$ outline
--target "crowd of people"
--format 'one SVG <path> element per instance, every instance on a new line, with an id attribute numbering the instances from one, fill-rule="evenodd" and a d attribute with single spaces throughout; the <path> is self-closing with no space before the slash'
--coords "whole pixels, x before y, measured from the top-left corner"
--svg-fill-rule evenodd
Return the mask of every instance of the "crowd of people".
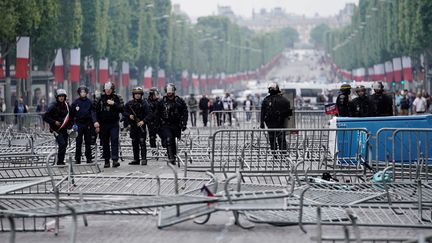
<path id="1" fill-rule="evenodd" d="M 356 98 L 352 99 L 350 97 L 352 87 L 348 84 L 341 85 L 340 92 L 336 100 L 336 104 L 338 116 L 345 117 L 374 117 L 400 115 L 421 115 L 429 112 L 431 104 L 431 97 L 425 92 L 418 92 L 416 96 L 407 90 L 398 91 L 393 95 L 385 92 L 383 82 L 375 82 L 372 86 L 373 94 L 367 95 L 366 88 L 362 85 L 355 87 Z"/>

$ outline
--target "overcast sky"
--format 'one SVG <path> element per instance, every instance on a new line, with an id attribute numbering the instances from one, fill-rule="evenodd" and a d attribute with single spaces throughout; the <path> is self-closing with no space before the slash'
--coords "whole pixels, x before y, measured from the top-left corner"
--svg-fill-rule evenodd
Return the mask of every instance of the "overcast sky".
<path id="1" fill-rule="evenodd" d="M 234 12 L 238 15 L 246 17 L 250 17 L 253 9 L 257 12 L 262 8 L 270 9 L 277 6 L 283 7 L 287 13 L 294 13 L 302 15 L 312 16 L 316 13 L 318 13 L 322 16 L 336 15 L 338 11 L 344 7 L 346 3 L 358 3 L 358 0 L 172 0 L 172 3 L 177 3 L 181 5 L 181 9 L 186 12 L 189 16 L 194 17 L 204 16 L 216 14 L 218 4 L 223 6 L 227 5 L 231 6 Z"/>

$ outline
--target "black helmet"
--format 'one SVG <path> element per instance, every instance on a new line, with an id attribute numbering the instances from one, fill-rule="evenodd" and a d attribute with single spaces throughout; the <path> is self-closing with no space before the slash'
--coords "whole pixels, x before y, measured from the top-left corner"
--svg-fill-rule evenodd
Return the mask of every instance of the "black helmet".
<path id="1" fill-rule="evenodd" d="M 160 92 L 159 91 L 156 87 L 151 87 L 153 88 L 150 88 L 149 92 L 149 96 L 159 96 Z"/>
<path id="2" fill-rule="evenodd" d="M 115 91 L 115 84 L 112 82 L 110 81 L 104 84 L 104 89 L 113 89 L 111 90 Z"/>
<path id="3" fill-rule="evenodd" d="M 366 90 L 365 86 L 361 85 L 360 85 L 356 87 L 356 92 L 357 94 L 362 91 L 365 92 Z"/>
<path id="4" fill-rule="evenodd" d="M 65 89 L 57 89 L 55 95 L 56 98 L 60 96 L 64 96 L 67 97 L 67 93 Z"/>
<path id="5" fill-rule="evenodd" d="M 165 87 L 164 89 L 165 93 L 175 93 L 176 89 L 175 85 L 172 83 L 168 83 Z"/>
<path id="6" fill-rule="evenodd" d="M 132 94 L 139 94 L 143 95 L 144 93 L 143 88 L 138 86 L 139 87 L 135 87 L 132 91 Z"/>
<path id="7" fill-rule="evenodd" d="M 80 94 L 83 89 L 87 95 L 89 92 L 88 88 L 85 86 L 80 86 L 77 90 L 78 96 Z"/>
<path id="8" fill-rule="evenodd" d="M 350 89 L 352 88 L 351 85 L 347 84 L 342 84 L 340 88 L 340 91 L 352 90 Z"/>

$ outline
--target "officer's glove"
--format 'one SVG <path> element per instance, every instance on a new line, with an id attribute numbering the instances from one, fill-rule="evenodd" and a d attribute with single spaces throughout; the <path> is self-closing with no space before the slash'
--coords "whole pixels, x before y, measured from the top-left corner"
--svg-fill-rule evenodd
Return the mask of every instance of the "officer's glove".
<path id="1" fill-rule="evenodd" d="M 72 127 L 72 129 L 75 133 L 76 132 L 78 131 L 78 127 L 75 123 Z"/>
<path id="2" fill-rule="evenodd" d="M 262 123 L 261 122 L 260 127 L 261 129 L 265 129 L 265 125 Z"/>

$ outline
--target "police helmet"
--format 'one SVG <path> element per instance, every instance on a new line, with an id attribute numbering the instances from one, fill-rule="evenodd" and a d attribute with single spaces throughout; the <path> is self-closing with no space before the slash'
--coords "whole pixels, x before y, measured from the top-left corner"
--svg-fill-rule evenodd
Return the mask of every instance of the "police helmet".
<path id="1" fill-rule="evenodd" d="M 351 85 L 347 84 L 342 84 L 340 88 L 340 91 L 344 91 L 351 90 L 352 86 L 351 88 Z"/>
<path id="2" fill-rule="evenodd" d="M 110 81 L 104 84 L 104 89 L 113 89 L 111 90 L 115 91 L 115 84 Z"/>
<path id="3" fill-rule="evenodd" d="M 155 97 L 159 96 L 160 93 L 158 89 L 159 88 L 153 87 L 151 88 L 150 88 L 149 92 L 149 96 L 157 96 Z"/>
<path id="4" fill-rule="evenodd" d="M 133 88 L 132 93 L 133 94 L 139 94 L 143 95 L 144 93 L 143 88 L 138 86 L 138 87 Z"/>
<path id="5" fill-rule="evenodd" d="M 175 85 L 172 83 L 168 83 L 165 87 L 164 91 L 168 94 L 169 93 L 175 93 L 176 89 Z"/>
<path id="6" fill-rule="evenodd" d="M 87 95 L 89 91 L 87 87 L 85 86 L 80 86 L 77 90 L 78 96 L 81 92 L 82 91 L 84 90 Z"/>
<path id="7" fill-rule="evenodd" d="M 279 87 L 277 83 L 273 82 L 269 84 L 268 87 L 269 92 L 274 91 L 279 92 Z"/>
<path id="8" fill-rule="evenodd" d="M 366 92 L 366 90 L 365 86 L 361 85 L 360 85 L 356 87 L 356 93 L 358 94 L 360 92 Z"/>
<path id="9" fill-rule="evenodd" d="M 372 86 L 372 89 L 375 90 L 383 90 L 384 88 L 384 86 L 382 82 L 374 82 Z"/>
<path id="10" fill-rule="evenodd" d="M 56 98 L 60 96 L 62 96 L 67 97 L 67 93 L 65 89 L 57 89 L 56 92 L 55 98 L 56 96 Z"/>

